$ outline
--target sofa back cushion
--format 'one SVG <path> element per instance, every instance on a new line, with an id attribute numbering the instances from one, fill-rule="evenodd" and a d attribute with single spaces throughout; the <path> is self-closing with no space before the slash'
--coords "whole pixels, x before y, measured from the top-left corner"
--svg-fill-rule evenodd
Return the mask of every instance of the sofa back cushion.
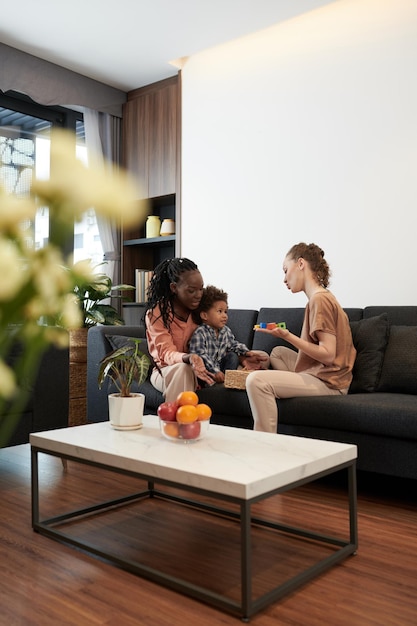
<path id="1" fill-rule="evenodd" d="M 304 317 L 304 308 L 261 308 L 257 317 L 256 324 L 274 322 L 285 322 L 288 329 L 295 334 L 300 335 L 302 325 Z M 266 351 L 268 355 L 275 346 L 285 346 L 294 349 L 292 345 L 281 339 L 272 336 L 266 333 L 259 332 L 255 332 L 253 343 L 253 349 Z"/>
<path id="2" fill-rule="evenodd" d="M 258 310 L 242 309 L 229 309 L 228 314 L 228 325 L 232 331 L 236 339 L 240 342 L 245 344 L 248 348 L 252 347 L 254 332 L 253 328 L 256 322 L 258 314 Z"/>
<path id="3" fill-rule="evenodd" d="M 354 345 L 357 351 L 353 372 L 353 379 L 349 391 L 351 393 L 372 392 L 376 391 L 379 383 L 386 349 L 389 335 L 389 325 L 387 313 L 382 313 L 381 315 L 357 321 L 351 321 L 350 323 Z"/>
<path id="4" fill-rule="evenodd" d="M 385 354 L 379 385 L 377 390 L 383 392 L 393 392 L 409 394 L 417 394 L 417 326 L 391 325 L 389 339 Z"/>
<path id="5" fill-rule="evenodd" d="M 387 314 L 389 323 L 392 325 L 398 325 L 417 326 L 417 306 L 398 306 L 393 305 L 389 306 L 368 306 L 363 309 L 363 317 L 366 318 L 378 316 L 383 313 Z"/>

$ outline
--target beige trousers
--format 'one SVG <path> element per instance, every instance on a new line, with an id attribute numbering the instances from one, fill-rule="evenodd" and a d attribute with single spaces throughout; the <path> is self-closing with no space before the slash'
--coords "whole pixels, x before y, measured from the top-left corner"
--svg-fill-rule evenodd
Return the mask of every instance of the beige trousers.
<path id="1" fill-rule="evenodd" d="M 196 390 L 197 382 L 193 369 L 189 364 L 183 363 L 179 363 L 174 365 L 163 367 L 160 372 L 155 368 L 151 375 L 150 380 L 153 386 L 163 394 L 166 402 L 174 402 L 182 391 Z"/>
<path id="2" fill-rule="evenodd" d="M 332 389 L 314 375 L 294 372 L 297 355 L 296 351 L 280 346 L 273 349 L 270 356 L 270 364 L 272 369 L 254 372 L 248 375 L 246 382 L 246 388 L 254 422 L 254 430 L 275 433 L 277 432 L 278 416 L 277 398 L 287 398 L 305 396 L 340 395 L 345 392 Z"/>

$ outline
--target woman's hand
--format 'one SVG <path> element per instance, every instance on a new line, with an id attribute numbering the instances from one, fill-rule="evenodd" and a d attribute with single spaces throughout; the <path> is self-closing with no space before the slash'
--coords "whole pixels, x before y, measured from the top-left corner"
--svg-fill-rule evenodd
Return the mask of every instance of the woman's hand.
<path id="1" fill-rule="evenodd" d="M 267 354 L 261 354 L 255 351 L 248 351 L 241 360 L 241 363 L 244 368 L 248 370 L 259 370 L 265 368 L 265 363 L 269 360 Z"/>
<path id="2" fill-rule="evenodd" d="M 189 354 L 189 361 L 188 361 L 192 368 L 197 378 L 205 382 L 210 386 L 214 384 L 214 375 L 207 371 L 203 359 L 199 355 L 195 354 Z"/>
<path id="3" fill-rule="evenodd" d="M 290 332 L 287 328 L 283 328 L 278 326 L 272 329 L 262 328 L 255 328 L 255 332 L 261 332 L 266 333 L 278 338 L 286 339 L 290 336 Z"/>

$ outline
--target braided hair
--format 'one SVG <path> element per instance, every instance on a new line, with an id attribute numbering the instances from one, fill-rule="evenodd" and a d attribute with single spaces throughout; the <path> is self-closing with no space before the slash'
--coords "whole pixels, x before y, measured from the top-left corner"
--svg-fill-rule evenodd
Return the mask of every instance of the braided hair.
<path id="1" fill-rule="evenodd" d="M 324 257 L 324 252 L 318 245 L 314 244 L 299 243 L 293 246 L 286 255 L 293 260 L 297 260 L 301 257 L 308 262 L 312 271 L 316 276 L 318 284 L 325 288 L 328 286 L 331 273 L 329 266 Z"/>
<path id="2" fill-rule="evenodd" d="M 170 283 L 178 283 L 182 274 L 186 272 L 198 270 L 197 265 L 192 261 L 186 258 L 173 258 L 161 262 L 155 269 L 148 289 L 146 311 L 154 309 L 159 304 L 162 319 L 165 327 L 168 328 L 174 317 L 173 309 L 173 304 L 175 296 L 170 287 Z"/>

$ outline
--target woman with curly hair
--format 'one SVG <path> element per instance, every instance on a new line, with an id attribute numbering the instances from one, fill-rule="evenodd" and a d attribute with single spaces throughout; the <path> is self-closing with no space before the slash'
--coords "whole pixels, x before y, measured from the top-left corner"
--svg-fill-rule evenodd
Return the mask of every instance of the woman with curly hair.
<path id="1" fill-rule="evenodd" d="M 161 263 L 156 267 L 149 286 L 147 306 L 145 317 L 146 333 L 149 350 L 155 364 L 150 380 L 154 387 L 162 392 L 167 402 L 174 402 L 181 391 L 197 389 L 197 378 L 210 385 L 215 383 L 207 370 L 201 357 L 188 351 L 188 345 L 190 338 L 197 326 L 192 317 L 192 312 L 198 308 L 203 292 L 203 280 L 196 264 L 187 258 L 172 258 Z"/>
<path id="2" fill-rule="evenodd" d="M 283 265 L 284 283 L 292 293 L 304 292 L 308 299 L 300 338 L 284 328 L 278 327 L 272 330 L 260 329 L 256 332 L 264 332 L 283 339 L 294 346 L 295 350 L 281 346 L 274 348 L 270 356 L 270 370 L 250 373 L 246 381 L 246 387 L 256 430 L 276 433 L 278 420 L 277 398 L 287 398 L 303 396 L 338 395 L 347 394 L 352 378 L 352 371 L 356 355 L 348 319 L 346 314 L 335 297 L 328 289 L 330 270 L 322 249 L 315 244 L 300 243 L 293 246 L 286 255 Z"/>

